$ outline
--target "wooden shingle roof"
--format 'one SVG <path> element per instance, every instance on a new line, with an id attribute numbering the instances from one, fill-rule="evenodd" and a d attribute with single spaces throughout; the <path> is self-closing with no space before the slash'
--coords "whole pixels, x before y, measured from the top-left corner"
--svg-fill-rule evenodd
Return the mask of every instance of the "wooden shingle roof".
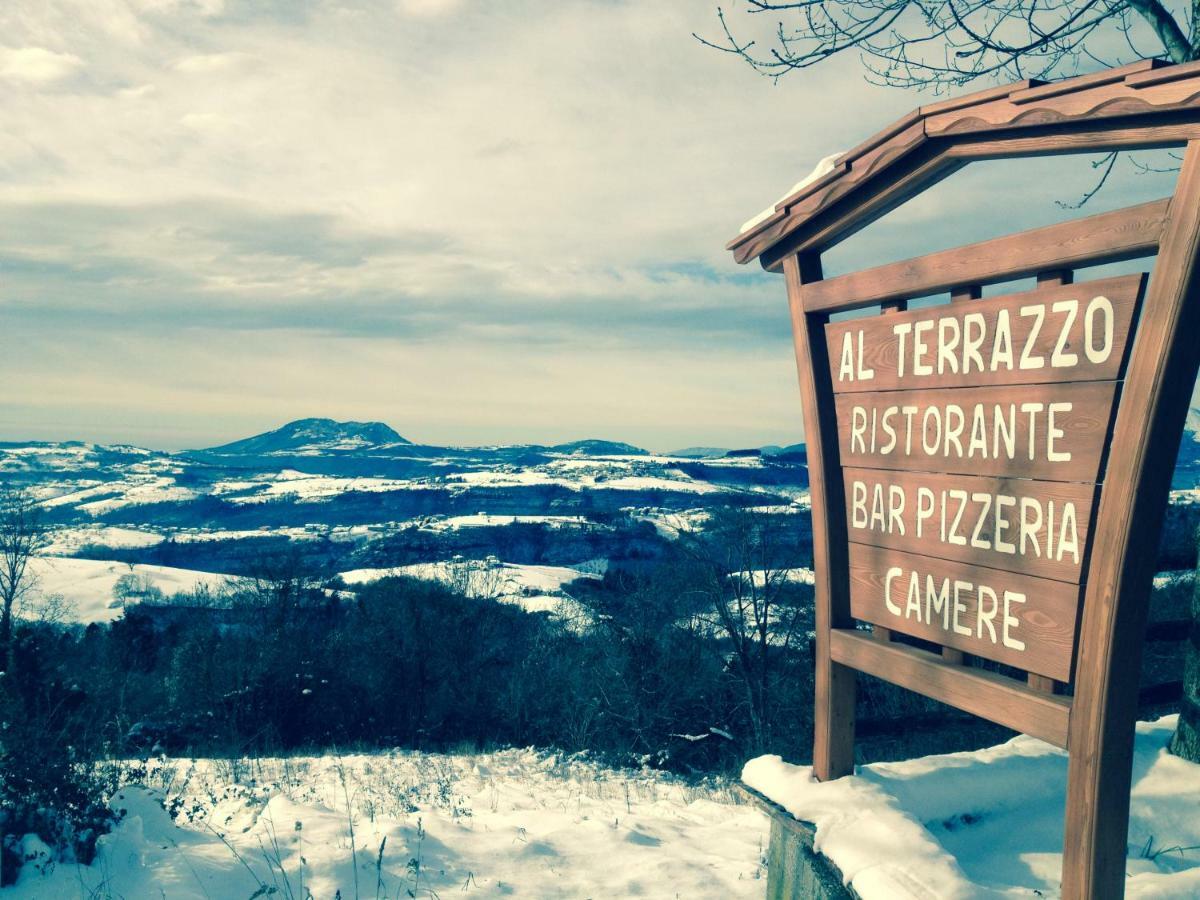
<path id="1" fill-rule="evenodd" d="M 766 269 L 778 271 L 782 257 L 798 250 L 821 250 L 833 245 L 972 160 L 1114 149 L 1182 146 L 1187 140 L 1200 138 L 1200 62 L 1172 65 L 1159 60 L 1147 60 L 1093 74 L 1049 83 L 1024 81 L 922 106 L 839 157 L 831 171 L 778 202 L 773 213 L 727 243 L 738 264 L 758 258 Z"/>

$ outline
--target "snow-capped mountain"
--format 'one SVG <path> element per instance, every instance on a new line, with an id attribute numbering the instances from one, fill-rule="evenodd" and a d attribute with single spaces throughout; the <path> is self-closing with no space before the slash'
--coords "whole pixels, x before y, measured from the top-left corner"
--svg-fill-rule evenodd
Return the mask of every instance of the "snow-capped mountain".
<path id="1" fill-rule="evenodd" d="M 386 424 L 379 422 L 340 422 L 327 418 L 306 418 L 290 422 L 277 429 L 217 447 L 208 448 L 207 452 L 227 455 L 290 452 L 311 452 L 351 450 L 411 443 Z"/>

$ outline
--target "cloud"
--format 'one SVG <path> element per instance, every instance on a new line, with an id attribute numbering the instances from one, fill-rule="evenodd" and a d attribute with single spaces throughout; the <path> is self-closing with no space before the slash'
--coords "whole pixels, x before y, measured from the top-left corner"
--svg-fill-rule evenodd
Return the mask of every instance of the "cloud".
<path id="1" fill-rule="evenodd" d="M 834 148 L 850 146 L 921 102 L 918 96 L 868 87 L 850 56 L 773 84 L 690 37 L 715 25 L 714 8 L 684 0 L 656 3 L 524 0 L 509 3 L 85 2 L 0 7 L 0 30 L 15 47 L 44 48 L 62 73 L 53 79 L 8 81 L 13 100 L 0 107 L 0 309 L 18 354 L 0 354 L 0 378 L 26 392 L 0 430 L 18 438 L 44 402 L 66 437 L 90 437 L 95 422 L 125 423 L 127 438 L 202 445 L 294 412 L 384 419 L 425 439 L 492 440 L 603 434 L 652 445 L 795 440 L 800 432 L 783 289 L 777 277 L 734 266 L 722 246 L 742 222 Z M 1010 221 L 982 201 L 995 187 L 983 177 L 870 228 L 841 258 L 847 267 L 886 258 L 908 242 L 956 241 L 955 211 L 980 230 L 1011 231 Z M 1066 218 L 1046 190 L 1039 208 Z"/>
<path id="2" fill-rule="evenodd" d="M 0 77 L 11 81 L 26 82 L 38 84 L 48 84 L 62 80 L 75 73 L 83 64 L 81 58 L 69 53 L 59 53 L 40 47 L 29 46 L 16 48 L 0 48 Z"/>
<path id="3" fill-rule="evenodd" d="M 462 0 L 397 0 L 397 7 L 401 14 L 418 17 L 440 17 L 458 11 L 462 5 Z"/>
<path id="4" fill-rule="evenodd" d="M 231 52 L 223 53 L 206 53 L 191 55 L 178 60 L 173 66 L 177 71 L 192 74 L 210 75 L 229 72 L 253 64 L 255 58 L 247 53 Z"/>

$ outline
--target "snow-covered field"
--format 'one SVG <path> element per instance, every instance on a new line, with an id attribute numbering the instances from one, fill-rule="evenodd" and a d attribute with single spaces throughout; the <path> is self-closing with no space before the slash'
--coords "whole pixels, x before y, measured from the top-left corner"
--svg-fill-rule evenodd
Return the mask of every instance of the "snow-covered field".
<path id="1" fill-rule="evenodd" d="M 130 565 L 122 562 L 56 557 L 36 557 L 30 560 L 29 569 L 34 578 L 34 600 L 55 595 L 62 596 L 69 606 L 71 620 L 87 624 L 113 620 L 123 615 L 123 608 L 114 596 L 114 587 L 122 576 L 135 575 L 147 585 L 157 588 L 166 597 L 203 586 L 217 590 L 227 581 L 227 576 L 193 570 L 145 564 Z"/>
<path id="2" fill-rule="evenodd" d="M 124 608 L 113 592 L 122 577 L 134 575 L 141 585 L 159 590 L 165 598 L 205 587 L 215 592 L 238 579 L 216 573 L 147 564 L 131 564 L 115 561 L 46 556 L 33 558 L 28 566 L 35 586 L 29 598 L 35 607 L 54 595 L 65 599 L 68 619 L 86 624 L 111 621 L 123 615 Z M 513 603 L 530 612 L 552 612 L 570 620 L 581 614 L 563 587 L 573 580 L 598 578 L 604 567 L 603 559 L 578 568 L 503 563 L 495 559 L 442 561 L 389 568 L 351 570 L 341 573 L 342 581 L 352 587 L 390 576 L 403 576 L 439 581 L 472 597 Z"/>
<path id="3" fill-rule="evenodd" d="M 96 861 L 88 867 L 49 862 L 43 855 L 24 867 L 17 885 L 0 891 L 1 900 L 167 897 L 173 900 L 262 897 L 367 898 L 474 896 L 553 897 L 760 897 L 765 887 L 763 861 L 768 838 L 768 820 L 724 786 L 694 786 L 662 773 L 611 770 L 586 760 L 523 749 L 477 755 L 392 754 L 243 761 L 155 760 L 112 802 L 127 814 L 113 833 L 100 839 Z M 26 850 L 37 858 L 39 841 L 26 838 Z"/>
<path id="4" fill-rule="evenodd" d="M 816 824 L 816 845 L 836 864 L 863 900 L 904 900 L 1057 896 L 1061 870 L 1067 757 L 1064 752 L 1026 735 L 985 750 L 861 766 L 855 776 L 824 783 L 812 781 L 810 767 L 789 765 L 772 755 L 747 762 L 742 780 L 799 818 Z M 1127 898 L 1194 898 L 1200 895 L 1200 767 L 1165 752 L 1177 718 L 1173 716 L 1137 726 L 1125 893 Z"/>

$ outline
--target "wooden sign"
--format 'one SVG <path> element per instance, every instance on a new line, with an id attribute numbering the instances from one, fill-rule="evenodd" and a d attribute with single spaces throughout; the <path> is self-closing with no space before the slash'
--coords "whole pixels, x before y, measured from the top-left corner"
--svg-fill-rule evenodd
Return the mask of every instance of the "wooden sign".
<path id="1" fill-rule="evenodd" d="M 1111 420 L 1116 390 L 1116 382 L 1090 382 L 1060 385 L 1033 385 L 1016 390 L 1007 387 L 845 394 L 836 398 L 838 438 L 844 464 L 885 469 L 956 472 L 1068 481 L 1096 481 Z"/>
<path id="2" fill-rule="evenodd" d="M 1108 381 L 1117 378 L 1124 361 L 1131 325 L 1147 279 L 1136 275 L 1046 289 L 969 303 L 941 305 L 917 311 L 826 324 L 831 379 L 834 393 L 992 385 L 1040 384 L 1076 381 Z"/>
<path id="3" fill-rule="evenodd" d="M 1200 64 L 1171 67 L 1148 61 L 1047 87 L 1024 83 L 926 107 L 841 157 L 831 173 L 781 201 L 774 212 L 729 244 L 740 263 L 755 258 L 786 277 L 803 405 L 813 513 L 816 640 L 813 762 L 817 778 L 832 779 L 853 771 L 855 676 L 862 671 L 1067 748 L 1070 752 L 1062 892 L 1066 898 L 1117 897 L 1123 893 L 1131 761 L 1140 655 L 1159 533 L 1178 444 L 1200 361 Z M 822 252 L 971 160 L 1163 146 L 1187 146 L 1174 197 L 826 279 L 819 263 Z M 1153 273 L 1078 280 L 1074 270 L 1154 255 Z M 981 299 L 986 287 L 1037 278 L 1027 289 Z M 975 662 L 1003 663 L 1006 674 Z"/>
<path id="4" fill-rule="evenodd" d="M 856 619 L 1058 680 L 1069 680 L 1080 591 L 1076 585 L 871 546 L 852 544 L 849 551 L 850 608 Z"/>
<path id="5" fill-rule="evenodd" d="M 845 518 L 851 542 L 922 554 L 953 561 L 999 569 L 1007 569 L 1070 583 L 1080 583 L 1097 487 L 1084 483 L 1036 481 L 1027 479 L 892 472 L 847 467 L 844 471 Z"/>

